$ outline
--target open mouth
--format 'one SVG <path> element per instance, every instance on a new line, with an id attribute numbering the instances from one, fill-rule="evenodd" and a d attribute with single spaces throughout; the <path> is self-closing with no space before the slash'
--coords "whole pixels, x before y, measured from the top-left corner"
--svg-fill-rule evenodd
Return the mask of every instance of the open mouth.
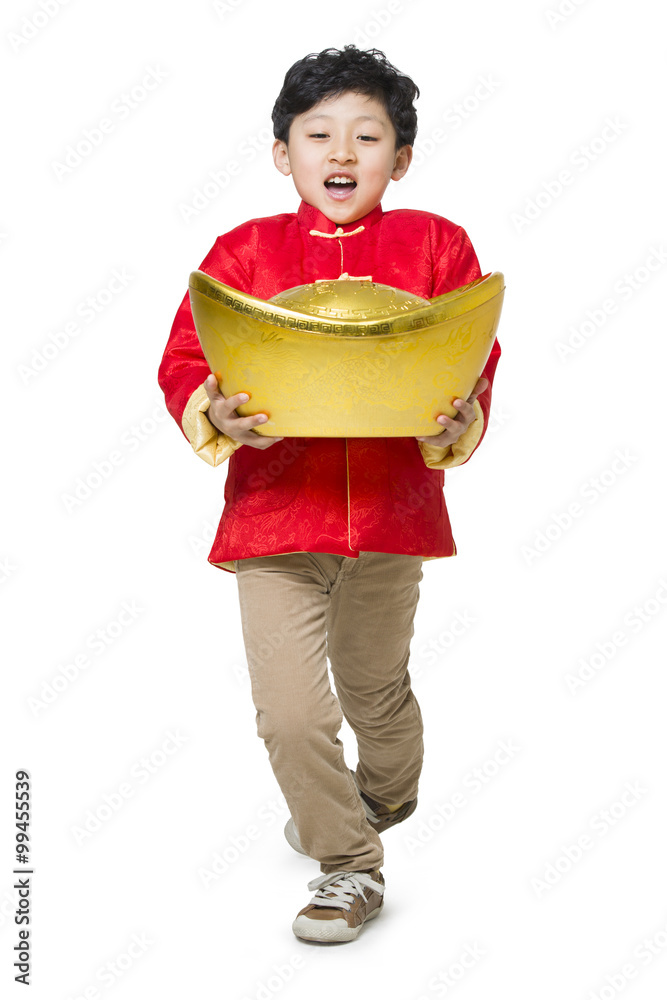
<path id="1" fill-rule="evenodd" d="M 357 186 L 356 182 L 351 177 L 343 176 L 334 176 L 324 182 L 327 191 L 335 198 L 342 199 L 350 196 Z"/>

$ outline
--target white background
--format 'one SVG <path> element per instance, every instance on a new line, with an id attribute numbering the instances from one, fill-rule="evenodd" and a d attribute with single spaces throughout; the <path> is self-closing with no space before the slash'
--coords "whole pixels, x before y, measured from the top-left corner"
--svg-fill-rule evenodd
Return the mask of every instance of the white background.
<path id="1" fill-rule="evenodd" d="M 0 544 L 4 663 L 0 894 L 0 976 L 13 979 L 14 772 L 25 767 L 32 773 L 32 996 L 39 998 L 181 996 L 244 998 L 368 995 L 385 990 L 404 998 L 659 998 L 667 985 L 666 816 L 663 664 L 667 569 L 662 523 L 665 248 L 664 51 L 651 0 L 568 0 L 548 2 L 395 2 L 314 4 L 245 0 L 222 4 L 123 0 L 40 4 L 14 1 L 3 5 L 3 199 L 0 251 L 4 273 L 3 512 Z M 432 210 L 467 228 L 484 271 L 503 270 L 507 285 L 492 426 L 474 460 L 447 476 L 446 490 L 459 556 L 425 565 L 410 663 L 427 733 L 418 813 L 385 836 L 386 911 L 351 945 L 327 948 L 298 942 L 290 928 L 320 865 L 293 853 L 282 836 L 287 812 L 257 731 L 244 658 L 235 578 L 205 561 L 221 510 L 226 466 L 213 469 L 195 457 L 165 407 L 155 376 L 187 280 L 218 236 L 250 217 L 296 210 L 299 197 L 270 161 L 270 112 L 288 66 L 308 52 L 349 43 L 379 48 L 420 86 L 418 154 L 407 178 L 387 190 L 382 207 Z M 232 159 L 243 169 L 187 223 L 182 208 Z M 113 127 L 80 163 L 62 172 L 56 165 L 106 117 Z M 200 875 L 218 853 L 230 863 L 206 888 Z M 151 87 L 129 112 L 118 110 L 152 70 Z M 349 765 L 357 763 L 352 732 L 340 731 Z M 124 286 L 106 302 L 113 271 L 125 274 Z M 458 638 L 450 631 L 457 614 L 470 623 Z M 585 670 L 587 679 L 574 690 L 566 680 Z M 89 295 L 100 312 L 85 319 Z M 503 740 L 513 752 L 493 761 Z M 92 648 L 99 628 L 109 641 Z"/>

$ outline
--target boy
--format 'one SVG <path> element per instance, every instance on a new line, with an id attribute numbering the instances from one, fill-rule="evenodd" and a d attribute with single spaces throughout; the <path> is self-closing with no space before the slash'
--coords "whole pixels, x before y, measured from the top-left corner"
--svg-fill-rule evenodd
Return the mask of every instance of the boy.
<path id="1" fill-rule="evenodd" d="M 224 397 L 201 352 L 186 294 L 176 317 L 158 374 L 168 407 L 197 454 L 214 466 L 229 458 L 224 510 L 208 561 L 236 575 L 242 624 L 258 730 L 291 813 L 285 832 L 293 848 L 319 861 L 322 875 L 307 885 L 317 891 L 291 925 L 297 938 L 325 942 L 354 940 L 365 921 L 380 914 L 385 889 L 381 832 L 414 813 L 423 758 L 422 721 L 407 667 L 423 561 L 456 554 L 443 494 L 444 469 L 464 463 L 480 443 L 488 422 L 492 382 L 500 351 L 496 342 L 483 374 L 468 400 L 456 400 L 457 419 L 437 416 L 442 432 L 427 438 L 286 438 L 259 435 L 252 429 L 269 418 L 264 413 L 240 418 L 234 411 L 248 394 Z M 291 175 L 301 201 L 297 212 L 251 220 L 218 239 L 200 268 L 218 280 L 265 300 L 285 289 L 322 279 L 368 278 L 430 299 L 481 277 L 481 270 L 465 230 L 437 215 L 408 209 L 384 213 L 380 203 L 389 181 L 402 178 L 410 165 L 417 124 L 413 102 L 420 92 L 411 79 L 397 71 L 379 50 L 361 51 L 352 45 L 310 54 L 289 69 L 273 111 L 275 165 L 286 177 Z M 344 716 L 357 735 L 359 762 L 355 773 L 347 768 L 337 734 Z M 328 654 L 338 699 L 328 682 Z"/>

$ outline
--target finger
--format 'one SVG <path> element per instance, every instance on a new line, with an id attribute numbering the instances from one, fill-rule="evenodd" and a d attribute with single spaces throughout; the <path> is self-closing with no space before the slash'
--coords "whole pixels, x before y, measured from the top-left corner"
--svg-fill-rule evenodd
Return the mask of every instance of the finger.
<path id="1" fill-rule="evenodd" d="M 242 435 L 240 439 L 247 444 L 258 449 L 264 450 L 283 440 L 283 437 L 275 437 L 258 434 L 252 430 Z"/>
<path id="2" fill-rule="evenodd" d="M 228 413 L 235 411 L 238 406 L 242 405 L 249 401 L 250 395 L 245 392 L 240 392 L 228 397 L 221 397 L 225 402 Z M 240 416 L 239 419 L 249 419 Z"/>
<path id="3" fill-rule="evenodd" d="M 259 412 L 261 413 L 254 414 L 247 417 L 238 417 L 238 425 L 239 429 L 245 432 L 251 430 L 255 427 L 266 423 L 268 420 L 267 414 Z"/>
<path id="4" fill-rule="evenodd" d="M 436 419 L 440 429 L 440 434 L 424 436 L 417 438 L 419 440 L 431 441 L 440 445 L 445 435 L 457 434 L 459 424 L 457 419 L 453 419 L 441 413 Z"/>
<path id="5" fill-rule="evenodd" d="M 434 435 L 416 437 L 416 441 L 422 441 L 436 446 L 440 448 L 446 448 L 456 440 L 457 440 L 459 435 L 447 429 L 438 434 Z"/>
<path id="6" fill-rule="evenodd" d="M 459 412 L 455 419 L 459 422 L 464 422 L 471 423 L 475 417 L 475 412 L 470 400 L 466 400 L 456 399 L 453 404 Z"/>

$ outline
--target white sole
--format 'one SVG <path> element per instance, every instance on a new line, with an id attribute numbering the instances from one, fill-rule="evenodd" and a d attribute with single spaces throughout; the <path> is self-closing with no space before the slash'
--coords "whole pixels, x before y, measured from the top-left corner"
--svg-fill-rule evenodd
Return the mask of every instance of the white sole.
<path id="1" fill-rule="evenodd" d="M 343 917 L 330 920 L 317 920 L 304 915 L 297 917 L 292 924 L 293 931 L 297 937 L 303 940 L 325 943 L 344 942 L 356 939 L 365 923 L 379 915 L 384 905 L 384 900 L 366 917 L 364 922 L 356 927 L 349 927 Z"/>

